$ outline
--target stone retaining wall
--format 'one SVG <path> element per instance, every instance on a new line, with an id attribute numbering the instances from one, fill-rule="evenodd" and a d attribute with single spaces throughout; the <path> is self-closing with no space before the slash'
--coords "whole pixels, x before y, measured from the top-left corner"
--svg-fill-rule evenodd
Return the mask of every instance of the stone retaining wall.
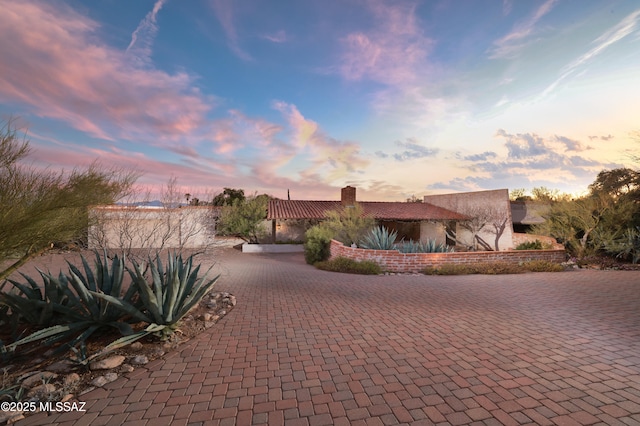
<path id="1" fill-rule="evenodd" d="M 419 272 L 426 267 L 432 267 L 447 264 L 465 264 L 498 262 L 518 263 L 531 260 L 545 260 L 558 263 L 566 261 L 565 250 L 539 250 L 487 251 L 442 253 L 401 253 L 396 250 L 375 250 L 355 248 L 344 246 L 340 241 L 332 240 L 330 244 L 330 258 L 344 257 L 359 261 L 368 260 L 376 262 L 383 270 L 393 272 Z"/>

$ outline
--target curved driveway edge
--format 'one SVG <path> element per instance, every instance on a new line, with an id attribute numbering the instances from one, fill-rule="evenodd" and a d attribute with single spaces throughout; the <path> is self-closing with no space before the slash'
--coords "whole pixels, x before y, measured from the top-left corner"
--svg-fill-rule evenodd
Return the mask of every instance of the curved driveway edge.
<path id="1" fill-rule="evenodd" d="M 216 325 L 177 351 L 80 398 L 87 402 L 86 413 L 37 414 L 17 424 L 235 425 L 268 424 L 306 425 L 353 424 L 382 425 L 404 424 L 499 425 L 537 424 L 541 425 L 640 424 L 640 272 L 612 271 L 580 271 L 493 276 L 358 276 L 319 271 L 305 264 L 301 254 L 253 255 L 224 251 L 217 266 L 225 273 L 215 288 L 237 295 L 238 305 Z"/>

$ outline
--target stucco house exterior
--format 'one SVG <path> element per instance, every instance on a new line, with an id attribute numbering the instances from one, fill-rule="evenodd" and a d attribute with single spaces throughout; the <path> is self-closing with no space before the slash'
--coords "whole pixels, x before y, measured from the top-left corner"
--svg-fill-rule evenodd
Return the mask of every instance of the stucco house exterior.
<path id="1" fill-rule="evenodd" d="M 459 244 L 480 249 L 486 249 L 485 244 L 493 251 L 497 244 L 498 250 L 508 250 L 513 248 L 514 235 L 511 205 L 508 189 L 499 189 L 482 191 L 433 195 L 424 196 L 424 202 L 460 213 L 472 219 L 464 223 L 458 222 L 450 225 L 450 229 L 454 230 Z M 468 228 L 474 228 L 479 231 L 475 234 Z"/>
<path id="2" fill-rule="evenodd" d="M 511 206 L 513 226 L 515 232 L 525 233 L 531 230 L 532 226 L 544 223 L 545 219 L 545 215 L 549 213 L 551 206 L 550 202 L 530 201 L 511 201 Z"/>
<path id="3" fill-rule="evenodd" d="M 434 239 L 439 243 L 446 243 L 445 226 L 449 223 L 467 219 L 466 215 L 429 203 L 391 202 L 381 202 L 361 201 L 357 202 L 362 208 L 365 215 L 374 218 L 378 224 L 398 232 L 398 239 L 404 238 L 405 240 L 424 241 L 428 239 Z M 283 241 L 302 241 L 306 230 L 309 226 L 325 219 L 327 212 L 347 208 L 356 204 L 356 187 L 348 186 L 341 189 L 341 199 L 337 201 L 277 200 L 270 200 L 266 219 L 271 222 L 271 240 L 276 242 Z"/>

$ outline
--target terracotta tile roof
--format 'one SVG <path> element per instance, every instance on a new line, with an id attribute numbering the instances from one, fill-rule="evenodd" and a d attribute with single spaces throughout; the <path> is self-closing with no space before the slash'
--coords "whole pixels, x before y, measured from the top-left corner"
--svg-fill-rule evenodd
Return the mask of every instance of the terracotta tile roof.
<path id="1" fill-rule="evenodd" d="M 462 214 L 426 203 L 386 202 L 359 202 L 363 209 L 365 215 L 373 217 L 379 220 L 461 220 L 467 218 Z M 344 208 L 340 201 L 318 201 L 296 200 L 269 200 L 267 219 L 324 219 L 328 211 Z"/>

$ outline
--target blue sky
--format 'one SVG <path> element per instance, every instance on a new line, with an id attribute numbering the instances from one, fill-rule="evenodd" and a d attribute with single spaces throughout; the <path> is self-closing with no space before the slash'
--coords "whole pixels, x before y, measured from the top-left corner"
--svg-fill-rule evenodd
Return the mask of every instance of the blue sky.
<path id="1" fill-rule="evenodd" d="M 97 160 L 142 172 L 138 185 L 156 191 L 173 176 L 184 190 L 205 199 L 229 186 L 285 198 L 288 189 L 293 199 L 338 199 L 340 188 L 348 184 L 358 187 L 359 200 L 403 200 L 410 196 L 486 189 L 547 187 L 575 193 L 584 191 L 600 170 L 639 164 L 631 158 L 639 153 L 640 45 L 640 5 L 636 0 L 458 1 L 351 0 L 303 1 L 162 0 L 56 1 L 2 0 L 0 23 L 0 118 L 13 118 L 27 133 L 34 150 L 30 160 L 36 165 L 65 170 Z"/>

